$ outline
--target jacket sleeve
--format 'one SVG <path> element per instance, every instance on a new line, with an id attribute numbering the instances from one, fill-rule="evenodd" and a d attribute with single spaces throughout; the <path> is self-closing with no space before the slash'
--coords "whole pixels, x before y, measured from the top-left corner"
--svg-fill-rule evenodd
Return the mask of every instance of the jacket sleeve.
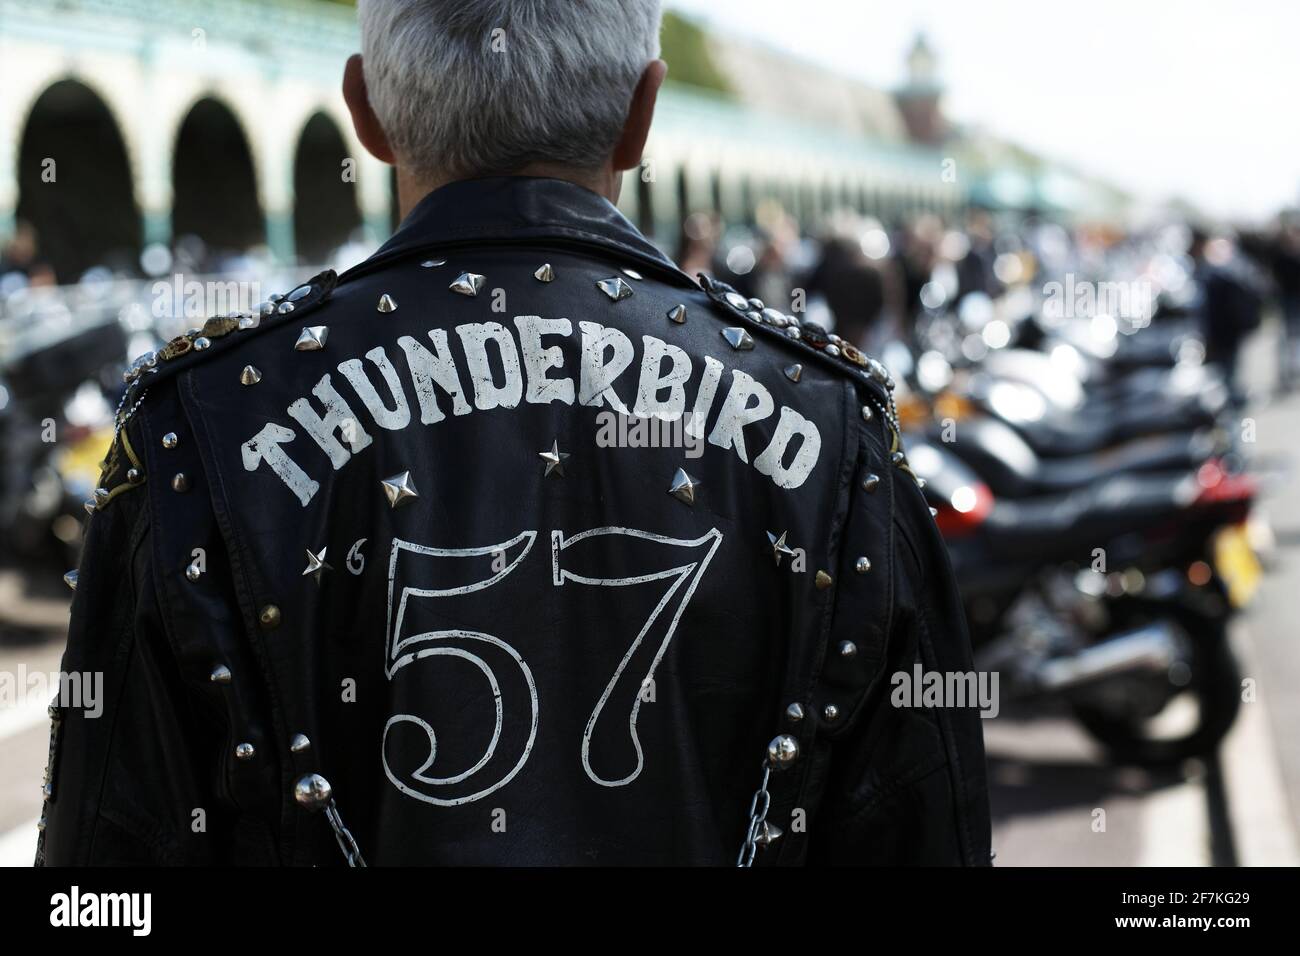
<path id="1" fill-rule="evenodd" d="M 867 691 L 862 718 L 850 734 L 834 743 L 822 819 L 816 826 L 826 839 L 814 840 L 810 862 L 874 865 L 987 865 L 990 861 L 990 821 L 981 722 L 975 701 L 954 707 L 952 701 L 918 704 L 911 691 L 919 672 L 972 675 L 971 651 L 962 609 L 947 554 L 920 490 L 904 469 L 888 467 L 893 486 L 893 608 L 882 665 Z"/>
<path id="2" fill-rule="evenodd" d="M 67 645 L 61 667 L 60 692 L 51 710 L 53 720 L 42 835 L 38 844 L 37 866 L 213 863 L 214 848 L 220 846 L 223 817 L 213 791 L 213 724 L 179 676 L 160 612 L 150 545 L 150 519 L 146 489 L 125 483 L 92 514 L 77 578 Z"/>

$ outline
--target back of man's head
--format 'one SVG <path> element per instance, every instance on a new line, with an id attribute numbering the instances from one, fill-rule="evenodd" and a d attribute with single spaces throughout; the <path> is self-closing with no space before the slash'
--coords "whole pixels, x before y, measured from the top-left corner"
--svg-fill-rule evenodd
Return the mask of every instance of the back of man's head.
<path id="1" fill-rule="evenodd" d="M 603 166 L 619 139 L 633 94 L 648 63 L 659 55 L 660 0 L 358 0 L 366 85 L 371 105 L 399 164 L 418 174 L 451 178 L 511 174 L 538 163 L 587 171 Z"/>

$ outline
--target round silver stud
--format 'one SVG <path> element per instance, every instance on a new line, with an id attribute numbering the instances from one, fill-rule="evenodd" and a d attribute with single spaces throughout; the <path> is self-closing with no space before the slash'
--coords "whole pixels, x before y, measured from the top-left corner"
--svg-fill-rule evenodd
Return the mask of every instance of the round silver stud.
<path id="1" fill-rule="evenodd" d="M 296 309 L 294 303 L 285 301 L 280 303 L 277 308 L 277 314 L 287 314 L 292 312 Z"/>
<path id="2" fill-rule="evenodd" d="M 179 440 L 175 432 L 168 432 L 162 437 L 161 441 L 163 448 L 169 450 L 174 449 L 177 447 Z"/>
<path id="3" fill-rule="evenodd" d="M 874 412 L 870 405 L 863 405 L 861 411 L 862 419 L 867 422 L 873 421 L 874 416 Z"/>
<path id="4" fill-rule="evenodd" d="M 750 308 L 761 313 L 765 306 L 764 302 L 760 299 L 756 298 L 751 298 L 746 302 Z"/>
<path id="5" fill-rule="evenodd" d="M 842 658 L 850 659 L 856 656 L 857 652 L 857 647 L 852 641 L 842 641 L 839 646 L 839 653 Z"/>
<path id="6" fill-rule="evenodd" d="M 171 486 L 174 491 L 180 493 L 187 492 L 191 486 L 190 480 L 186 474 L 182 472 L 176 474 L 171 481 Z"/>
<path id="7" fill-rule="evenodd" d="M 269 604 L 261 608 L 259 615 L 259 624 L 265 630 L 272 630 L 278 627 L 281 622 L 281 612 L 277 605 Z"/>
<path id="8" fill-rule="evenodd" d="M 805 714 L 804 709 L 800 703 L 794 702 L 787 707 L 785 712 L 786 718 L 790 723 L 799 723 L 803 719 Z"/>
<path id="9" fill-rule="evenodd" d="M 311 746 L 311 741 L 305 734 L 297 733 L 292 738 L 290 744 L 290 750 L 294 753 L 302 753 L 308 751 Z"/>
<path id="10" fill-rule="evenodd" d="M 857 574 L 865 574 L 870 571 L 872 566 L 870 560 L 864 556 L 856 559 L 854 566 L 854 569 Z"/>
<path id="11" fill-rule="evenodd" d="M 768 746 L 768 762 L 771 767 L 778 770 L 785 769 L 792 765 L 798 757 L 799 753 L 798 741 L 792 735 L 782 734 L 772 739 Z"/>
<path id="12" fill-rule="evenodd" d="M 825 354 L 835 357 L 839 357 L 840 354 L 840 350 L 838 346 L 831 344 L 827 344 L 824 349 Z"/>
<path id="13" fill-rule="evenodd" d="M 866 476 L 862 483 L 863 490 L 869 493 L 874 492 L 880 483 L 880 477 L 873 473 Z"/>
<path id="14" fill-rule="evenodd" d="M 237 759 L 245 761 L 252 759 L 255 755 L 255 747 L 250 743 L 244 742 L 237 745 L 235 749 L 235 755 Z"/>
<path id="15" fill-rule="evenodd" d="M 201 567 L 196 563 L 192 563 L 185 569 L 185 577 L 191 582 L 197 582 L 203 573 Z"/>
<path id="16" fill-rule="evenodd" d="M 135 467 L 128 469 L 126 477 L 129 483 L 134 484 L 138 484 L 143 478 L 143 474 Z"/>
<path id="17" fill-rule="evenodd" d="M 895 451 L 890 456 L 891 464 L 898 465 L 905 461 L 905 455 L 900 451 Z"/>
<path id="18" fill-rule="evenodd" d="M 232 673 L 229 667 L 223 664 L 219 664 L 212 669 L 209 679 L 212 683 L 227 684 L 232 681 Z"/>
<path id="19" fill-rule="evenodd" d="M 290 302 L 297 302 L 311 293 L 313 287 L 309 284 L 305 284 L 297 287 L 290 292 L 285 299 Z"/>
<path id="20" fill-rule="evenodd" d="M 324 777 L 314 772 L 303 776 L 295 782 L 293 790 L 295 801 L 301 806 L 309 810 L 320 810 L 329 804 L 332 798 L 332 787 Z"/>
<path id="21" fill-rule="evenodd" d="M 823 718 L 828 722 L 834 722 L 838 720 L 840 716 L 840 709 L 834 704 L 827 704 L 823 710 Z"/>
<path id="22" fill-rule="evenodd" d="M 197 351 L 202 351 L 207 349 L 211 346 L 211 342 L 207 337 L 199 336 L 193 340 L 193 348 Z"/>

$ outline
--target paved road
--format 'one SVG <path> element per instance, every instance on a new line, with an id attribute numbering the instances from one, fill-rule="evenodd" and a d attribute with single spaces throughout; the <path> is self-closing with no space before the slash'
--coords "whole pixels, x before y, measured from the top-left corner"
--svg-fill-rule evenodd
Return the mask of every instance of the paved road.
<path id="1" fill-rule="evenodd" d="M 1243 659 L 1243 673 L 1257 680 L 1258 700 L 1245 706 L 1218 759 L 1159 774 L 1110 766 L 1090 741 L 1065 714 L 1018 715 L 1007 711 L 985 724 L 993 792 L 994 842 L 1000 865 L 1163 865 L 1264 864 L 1300 865 L 1296 835 L 1300 820 L 1300 715 L 1300 648 L 1296 647 L 1300 589 L 1300 485 L 1281 469 L 1295 459 L 1294 436 L 1300 433 L 1300 395 L 1277 400 L 1267 395 L 1273 351 L 1271 331 L 1254 342 L 1244 365 L 1266 390 L 1255 417 L 1258 462 L 1270 466 L 1271 477 L 1264 506 L 1277 541 L 1268 576 L 1253 608 L 1237 622 L 1232 638 Z M 17 707 L 0 705 L 0 865 L 28 865 L 32 857 L 48 735 L 44 701 L 33 700 Z M 67 597 L 27 594 L 18 575 L 0 572 L 0 675 L 56 669 L 67 615 Z M 1105 830 L 1096 826 L 1104 810 Z"/>

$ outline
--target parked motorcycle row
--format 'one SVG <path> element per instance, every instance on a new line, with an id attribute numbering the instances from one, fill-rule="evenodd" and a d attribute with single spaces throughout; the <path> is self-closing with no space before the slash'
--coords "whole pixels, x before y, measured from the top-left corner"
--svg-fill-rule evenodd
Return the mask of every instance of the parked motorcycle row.
<path id="1" fill-rule="evenodd" d="M 1268 536 L 1255 509 L 1259 486 L 1246 461 L 1253 426 L 1222 367 L 1205 363 L 1204 303 L 1190 266 L 1162 255 L 1159 265 L 1129 255 L 1116 272 L 1068 277 L 1069 282 L 1120 283 L 1156 292 L 1122 317 L 1089 308 L 1077 314 L 1041 294 L 1050 276 L 994 297 L 978 292 L 958 298 L 928 287 L 909 342 L 889 345 L 885 358 L 899 384 L 899 410 L 906 434 L 907 464 L 922 482 L 953 563 L 967 612 L 978 669 L 999 671 L 1004 698 L 1025 701 L 1060 700 L 1115 760 L 1153 766 L 1211 754 L 1232 725 L 1242 697 L 1241 676 L 1227 634 L 1228 622 L 1252 598 L 1262 571 L 1256 548 Z"/>

